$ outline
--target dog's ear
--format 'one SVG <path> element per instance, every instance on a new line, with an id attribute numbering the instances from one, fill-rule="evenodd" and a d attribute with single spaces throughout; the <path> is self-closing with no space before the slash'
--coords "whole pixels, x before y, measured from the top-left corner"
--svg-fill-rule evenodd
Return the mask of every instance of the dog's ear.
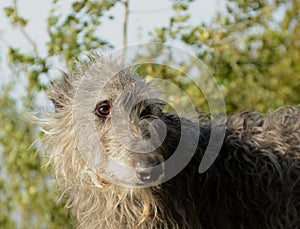
<path id="1" fill-rule="evenodd" d="M 59 112 L 60 111 L 69 104 L 71 98 L 72 92 L 72 88 L 70 76 L 63 72 L 62 73 L 62 78 L 56 82 L 52 83 L 52 88 L 49 96 L 55 108 L 55 112 Z"/>

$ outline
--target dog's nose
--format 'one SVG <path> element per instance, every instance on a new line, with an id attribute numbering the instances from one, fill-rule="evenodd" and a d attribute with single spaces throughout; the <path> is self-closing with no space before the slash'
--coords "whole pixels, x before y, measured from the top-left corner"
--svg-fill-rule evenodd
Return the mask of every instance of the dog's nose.
<path id="1" fill-rule="evenodd" d="M 152 182 L 157 181 L 160 176 L 163 172 L 163 168 L 162 165 L 157 165 L 157 166 L 150 168 L 137 168 L 136 170 L 136 174 L 139 179 L 143 182 Z"/>
<path id="2" fill-rule="evenodd" d="M 139 179 L 143 182 L 153 182 L 158 180 L 159 178 L 163 173 L 163 167 L 160 161 L 159 160 L 155 160 L 155 162 L 149 163 L 138 162 L 136 166 L 136 174 L 138 178 Z"/>

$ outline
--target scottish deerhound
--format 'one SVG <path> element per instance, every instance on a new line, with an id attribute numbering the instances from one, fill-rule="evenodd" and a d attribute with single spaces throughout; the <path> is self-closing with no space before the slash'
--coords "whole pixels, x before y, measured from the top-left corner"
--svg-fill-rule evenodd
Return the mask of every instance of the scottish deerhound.
<path id="1" fill-rule="evenodd" d="M 130 70 L 121 69 L 121 65 L 96 56 L 86 63 L 79 64 L 76 72 L 70 75 L 64 74 L 63 78 L 53 86 L 50 97 L 55 107 L 55 112 L 49 114 L 42 123 L 45 134 L 45 143 L 51 152 L 49 163 L 53 166 L 54 175 L 62 192 L 68 197 L 67 207 L 71 207 L 80 228 L 202 228 L 207 229 L 220 228 L 224 229 L 241 228 L 300 228 L 300 108 L 285 107 L 267 115 L 254 112 L 244 112 L 214 121 L 206 116 L 199 114 L 199 124 L 173 113 L 165 112 L 164 101 L 160 100 L 154 87 Z M 203 173 L 198 173 L 199 166 L 209 142 L 213 121 L 225 126 L 225 136 L 221 144 L 221 149 L 216 159 L 209 169 Z M 182 166 L 181 171 L 175 170 Z"/>

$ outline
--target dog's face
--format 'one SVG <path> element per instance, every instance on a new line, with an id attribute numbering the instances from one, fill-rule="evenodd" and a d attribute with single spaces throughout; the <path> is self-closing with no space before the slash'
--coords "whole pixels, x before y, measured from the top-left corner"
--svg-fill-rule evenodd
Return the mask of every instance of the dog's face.
<path id="1" fill-rule="evenodd" d="M 141 185 L 158 182 L 163 175 L 163 155 L 162 142 L 166 131 L 160 130 L 165 128 L 164 124 L 159 120 L 162 114 L 163 103 L 157 99 L 157 92 L 152 89 L 148 84 L 138 78 L 134 79 L 132 78 L 126 82 L 126 76 L 121 74 L 109 81 L 104 87 L 102 93 L 100 93 L 94 108 L 94 112 L 95 128 L 98 134 L 100 144 L 107 158 L 107 163 L 104 170 L 104 176 L 108 176 L 110 180 L 137 185 Z"/>
<path id="2" fill-rule="evenodd" d="M 103 77 L 102 73 L 98 72 L 94 69 L 92 73 L 86 74 L 86 78 L 76 79 L 65 79 L 68 85 L 63 87 L 67 89 L 65 96 L 71 97 L 69 106 L 60 105 L 59 101 L 63 96 L 53 96 L 53 101 L 56 106 L 56 113 L 68 108 L 72 112 L 73 120 L 74 136 L 76 140 L 76 149 L 88 167 L 106 182 L 132 186 L 140 186 L 158 183 L 164 174 L 163 162 L 164 160 L 162 143 L 166 135 L 166 126 L 161 120 L 163 104 L 158 98 L 158 93 L 149 84 L 137 77 L 126 72 L 119 72 L 110 77 Z"/>

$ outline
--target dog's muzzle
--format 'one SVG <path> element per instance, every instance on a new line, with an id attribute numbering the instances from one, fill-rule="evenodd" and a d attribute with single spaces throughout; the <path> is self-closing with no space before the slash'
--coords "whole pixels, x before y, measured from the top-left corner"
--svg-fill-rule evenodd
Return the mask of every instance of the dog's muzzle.
<path id="1" fill-rule="evenodd" d="M 164 171 L 163 165 L 161 160 L 157 157 L 150 157 L 145 160 L 141 161 L 139 161 L 136 165 L 136 174 L 139 180 L 143 182 L 144 183 L 154 182 L 158 181 L 161 176 L 163 175 Z"/>

